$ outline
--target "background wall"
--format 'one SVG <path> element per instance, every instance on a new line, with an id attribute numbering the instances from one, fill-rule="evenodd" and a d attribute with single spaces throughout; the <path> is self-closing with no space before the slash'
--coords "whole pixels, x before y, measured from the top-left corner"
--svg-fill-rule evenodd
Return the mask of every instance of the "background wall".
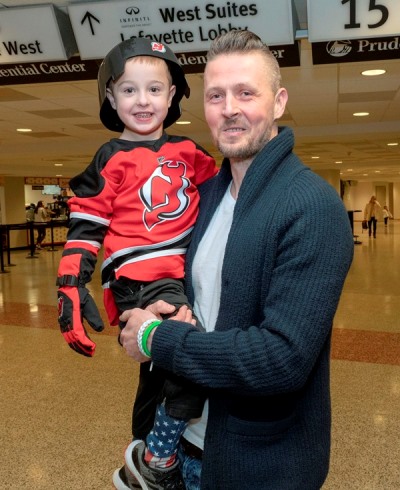
<path id="1" fill-rule="evenodd" d="M 393 193 L 393 203 L 392 208 L 393 209 L 389 208 L 395 218 L 399 218 L 400 216 L 400 183 L 396 181 L 396 183 L 391 184 Z"/>
<path id="2" fill-rule="evenodd" d="M 343 199 L 346 209 L 355 211 L 360 210 L 363 212 L 354 214 L 354 221 L 360 221 L 363 219 L 365 206 L 370 199 L 372 195 L 376 195 L 381 206 L 387 205 L 395 218 L 400 216 L 400 183 L 374 182 L 359 182 L 351 181 L 352 185 L 346 184 Z"/>
<path id="3" fill-rule="evenodd" d="M 328 169 L 324 170 L 314 170 L 315 174 L 316 173 L 323 178 L 335 188 L 339 195 L 340 195 L 340 171 L 336 169 Z"/>
<path id="4" fill-rule="evenodd" d="M 25 185 L 25 191 L 24 189 L 25 197 L 25 202 L 26 204 L 33 203 L 36 205 L 39 200 L 41 200 L 44 202 L 45 206 L 50 203 L 54 202 L 53 196 L 51 195 L 43 195 L 41 190 L 32 190 L 32 186 L 30 185 Z"/>
<path id="5" fill-rule="evenodd" d="M 24 177 L 5 177 L 4 196 L 7 205 L 2 211 L 3 224 L 16 224 L 25 223 L 25 206 L 23 205 L 24 195 Z M 14 230 L 10 232 L 10 246 L 15 247 L 26 246 L 27 234 L 26 230 Z"/>
<path id="6" fill-rule="evenodd" d="M 5 207 L 5 198 L 4 185 L 0 185 L 0 225 L 3 224 L 4 224 L 4 217 L 3 215 Z"/>

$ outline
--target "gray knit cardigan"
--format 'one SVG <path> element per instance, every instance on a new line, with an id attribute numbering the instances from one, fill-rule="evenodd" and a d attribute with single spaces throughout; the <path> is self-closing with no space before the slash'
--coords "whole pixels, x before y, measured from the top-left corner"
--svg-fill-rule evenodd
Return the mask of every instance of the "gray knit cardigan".
<path id="1" fill-rule="evenodd" d="M 213 490 L 313 490 L 321 487 L 328 472 L 329 462 L 331 417 L 329 375 L 330 342 L 333 320 L 343 286 L 353 255 L 353 239 L 348 216 L 340 199 L 333 187 L 302 164 L 293 152 L 294 138 L 290 128 L 280 128 L 278 135 L 269 142 L 253 161 L 245 176 L 237 199 L 222 270 L 222 292 L 215 332 L 201 333 L 187 324 L 169 320 L 163 322 L 155 332 L 152 345 L 152 358 L 156 365 L 182 375 L 207 388 L 209 403 L 209 416 L 204 451 L 201 488 Z M 202 187 L 200 212 L 187 258 L 187 283 L 189 299 L 193 301 L 191 267 L 197 247 L 231 179 L 229 162 L 224 160 L 220 173 Z"/>

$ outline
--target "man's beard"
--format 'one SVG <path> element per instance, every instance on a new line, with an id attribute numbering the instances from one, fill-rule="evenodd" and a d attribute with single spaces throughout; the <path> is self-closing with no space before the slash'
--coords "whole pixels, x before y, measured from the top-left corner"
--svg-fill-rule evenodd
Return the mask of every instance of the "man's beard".
<path id="1" fill-rule="evenodd" d="M 257 155 L 260 151 L 271 138 L 271 130 L 268 130 L 267 132 L 261 135 L 255 140 L 249 140 L 238 146 L 227 143 L 223 143 L 220 141 L 217 142 L 217 146 L 219 150 L 225 158 L 232 159 L 232 158 L 236 159 L 245 160 L 251 159 Z"/>

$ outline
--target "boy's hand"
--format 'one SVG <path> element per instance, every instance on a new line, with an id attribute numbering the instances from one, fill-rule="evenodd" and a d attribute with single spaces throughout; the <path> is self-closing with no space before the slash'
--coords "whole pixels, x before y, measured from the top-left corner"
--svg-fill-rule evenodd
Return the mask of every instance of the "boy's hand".
<path id="1" fill-rule="evenodd" d="M 94 355 L 96 345 L 87 334 L 83 324 L 83 319 L 86 319 L 90 326 L 99 333 L 105 328 L 96 305 L 88 290 L 83 287 L 77 287 L 65 286 L 58 289 L 58 320 L 62 334 L 70 347 L 77 352 L 85 356 L 90 357 Z"/>

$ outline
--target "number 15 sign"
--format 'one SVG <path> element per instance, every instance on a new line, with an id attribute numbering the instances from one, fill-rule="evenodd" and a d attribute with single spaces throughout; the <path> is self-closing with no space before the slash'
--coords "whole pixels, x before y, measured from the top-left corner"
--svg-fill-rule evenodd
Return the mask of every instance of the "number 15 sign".
<path id="1" fill-rule="evenodd" d="M 308 16 L 308 38 L 310 42 L 320 42 L 324 41 L 379 37 L 385 37 L 400 34 L 400 4 L 399 0 L 307 0 Z"/>

